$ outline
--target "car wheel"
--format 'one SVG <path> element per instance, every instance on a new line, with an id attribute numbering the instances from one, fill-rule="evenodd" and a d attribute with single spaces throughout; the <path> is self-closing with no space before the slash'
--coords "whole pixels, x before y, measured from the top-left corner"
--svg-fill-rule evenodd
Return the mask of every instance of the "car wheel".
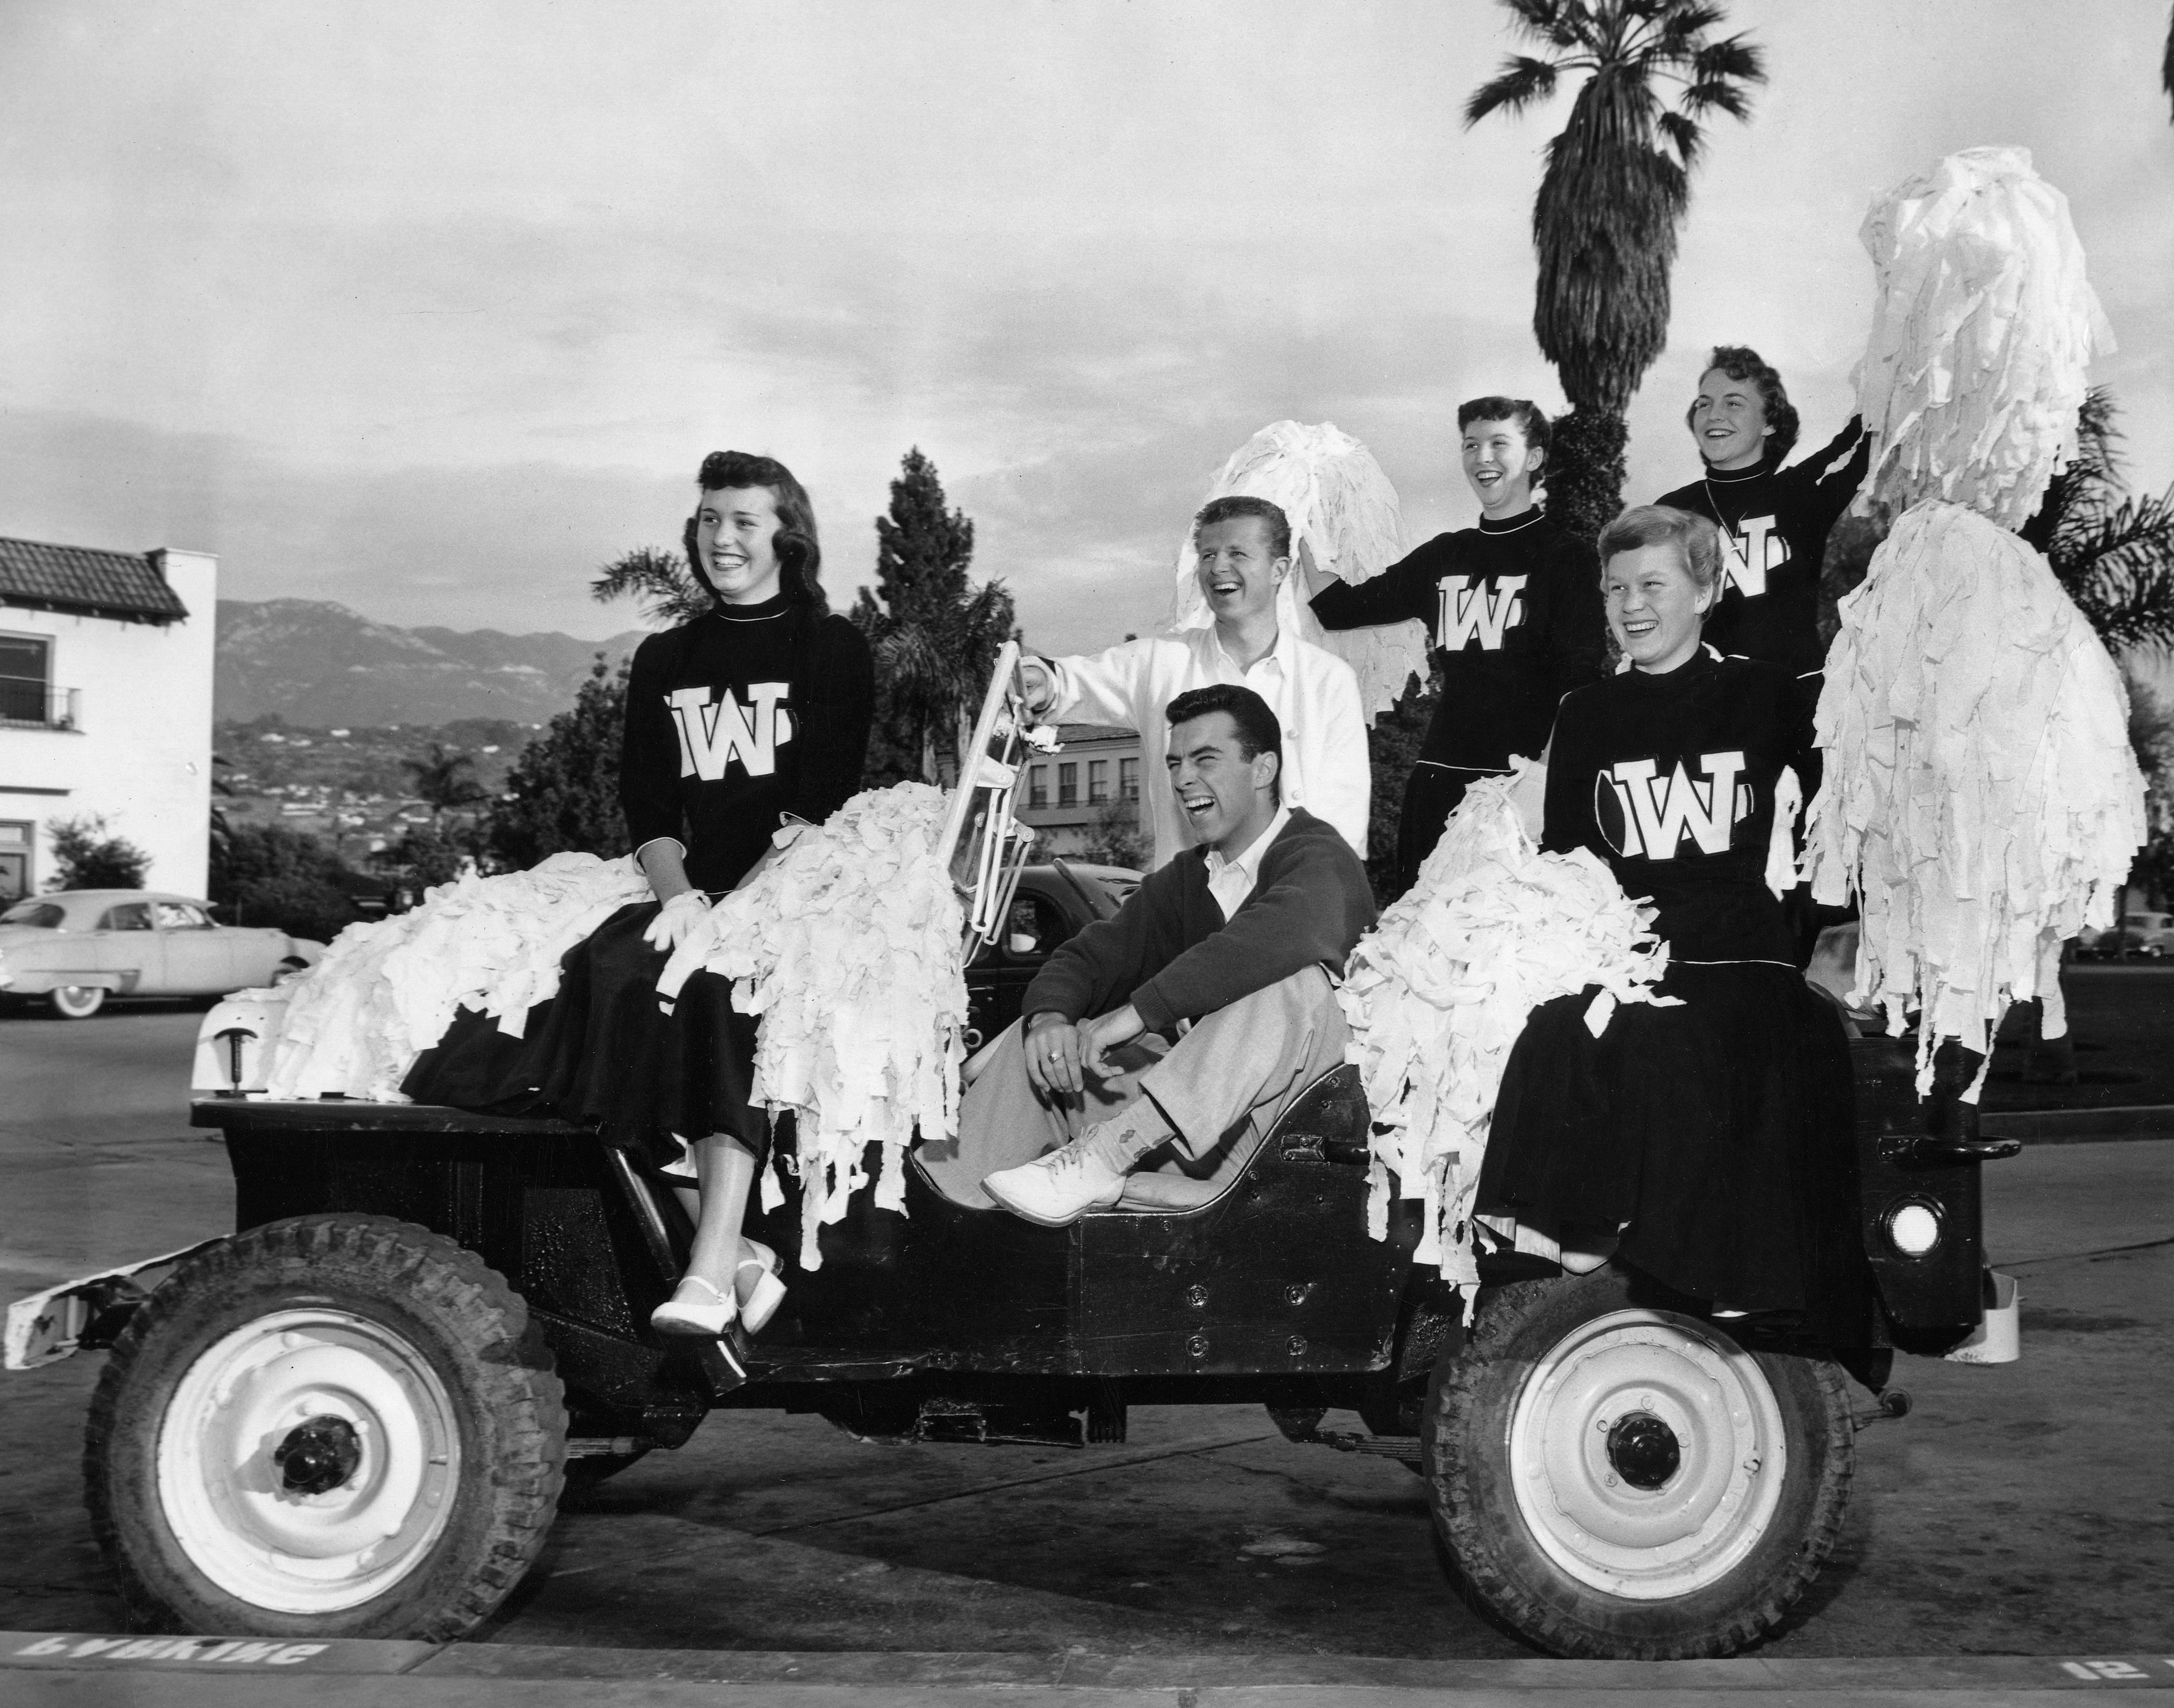
<path id="1" fill-rule="evenodd" d="M 90 1407 L 84 1464 L 91 1523 L 132 1615 L 144 1626 L 177 1632 L 453 1640 L 475 1627 L 511 1592 L 542 1548 L 561 1489 L 565 1429 L 562 1389 L 519 1297 L 472 1252 L 421 1227 L 370 1215 L 317 1215 L 268 1224 L 220 1243 L 181 1266 L 137 1312 L 116 1342 Z"/>
<path id="2" fill-rule="evenodd" d="M 1766 1636 L 1817 1576 L 1843 1524 L 1853 1465 L 1853 1430 L 1843 1375 L 1831 1361 L 1746 1349 L 1712 1322 L 1635 1303 L 1625 1277 L 1605 1269 L 1580 1278 L 1517 1284 L 1484 1296 L 1470 1342 L 1437 1366 L 1430 1385 L 1422 1442 L 1431 1508 L 1457 1577 L 1483 1610 L 1546 1651 L 1563 1657 L 1658 1660 L 1728 1656 Z"/>
<path id="3" fill-rule="evenodd" d="M 104 1004 L 108 993 L 103 987 L 87 986 L 56 986 L 50 992 L 48 998 L 51 1008 L 58 1017 L 75 1020 L 87 1019 L 98 1013 Z"/>

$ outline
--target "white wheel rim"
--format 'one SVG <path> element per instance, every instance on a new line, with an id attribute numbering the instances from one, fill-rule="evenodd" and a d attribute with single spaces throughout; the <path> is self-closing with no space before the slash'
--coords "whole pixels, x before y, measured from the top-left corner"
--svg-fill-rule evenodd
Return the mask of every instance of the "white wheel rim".
<path id="1" fill-rule="evenodd" d="M 1753 1357 L 1698 1320 L 1668 1312 L 1625 1310 L 1587 1322 L 1557 1344 L 1524 1381 L 1508 1422 L 1509 1458 L 1517 1510 L 1545 1554 L 1578 1582 L 1614 1596 L 1641 1602 L 1683 1596 L 1715 1583 L 1741 1563 L 1766 1532 L 1778 1505 L 1787 1469 L 1784 1424 L 1769 1382 Z M 1611 1433 L 1629 1419 L 1647 1432 L 1647 1417 L 1664 1424 L 1680 1451 L 1678 1467 L 1658 1488 L 1636 1487 L 1610 1451 Z"/>
<path id="2" fill-rule="evenodd" d="M 448 1522 L 462 1466 L 458 1424 L 445 1386 L 417 1348 L 381 1325 L 329 1307 L 276 1311 L 227 1335 L 196 1359 L 180 1382 L 161 1421 L 157 1446 L 158 1489 L 165 1519 L 182 1552 L 220 1590 L 268 1611 L 307 1615 L 349 1609 L 385 1592 L 426 1559 Z M 352 1473 L 322 1494 L 291 1489 L 273 1454 L 310 1419 L 337 1419 L 350 1431 L 357 1454 Z"/>

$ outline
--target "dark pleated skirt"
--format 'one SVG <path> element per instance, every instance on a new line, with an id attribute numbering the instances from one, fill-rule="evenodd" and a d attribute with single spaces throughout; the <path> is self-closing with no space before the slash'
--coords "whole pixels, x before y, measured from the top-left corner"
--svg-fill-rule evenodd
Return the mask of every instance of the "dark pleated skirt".
<path id="1" fill-rule="evenodd" d="M 735 1135 L 760 1157 L 766 1154 L 770 1124 L 749 1100 L 757 1021 L 732 1008 L 729 981 L 706 971 L 691 977 L 668 1016 L 654 987 L 668 957 L 643 942 L 642 933 L 660 910 L 653 900 L 622 908 L 563 958 L 560 989 L 552 1000 L 530 1009 L 523 1038 L 508 1038 L 492 1017 L 463 1008 L 437 1046 L 421 1055 L 402 1085 L 414 1100 L 490 1112 L 546 1115 L 600 1127 L 605 1137 L 652 1167 L 664 1166 L 683 1155 L 673 1133 L 692 1140 L 722 1132 Z"/>
<path id="2" fill-rule="evenodd" d="M 1536 1007 L 1507 1063 L 1479 1188 L 1479 1209 L 1516 1215 L 1569 1236 L 1622 1233 L 1618 1259 L 1690 1299 L 1740 1311 L 1806 1311 L 1815 1300 L 1832 1307 L 1863 1294 L 1850 1052 L 1838 1014 L 1791 969 L 1757 963 L 1672 968 L 1661 991 L 1685 999 L 1681 1008 L 1623 1003 L 1598 1040 L 1583 1022 L 1593 990 Z"/>

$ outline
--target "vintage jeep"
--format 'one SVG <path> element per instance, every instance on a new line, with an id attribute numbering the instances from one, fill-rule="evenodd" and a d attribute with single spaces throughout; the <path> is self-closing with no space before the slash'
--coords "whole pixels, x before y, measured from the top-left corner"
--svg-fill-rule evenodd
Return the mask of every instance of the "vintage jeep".
<path id="1" fill-rule="evenodd" d="M 1721 1320 L 1614 1267 L 1576 1278 L 1532 1256 L 1488 1256 L 1470 1300 L 1414 1262 L 1414 1207 L 1393 1210 L 1385 1240 L 1366 1235 L 1369 1116 L 1354 1068 L 1339 1066 L 1306 1089 L 1213 1197 L 1182 1209 L 1099 1211 L 1062 1230 L 952 1203 L 909 1162 L 903 1214 L 858 1193 L 804 1271 L 798 1192 L 749 1226 L 786 1259 L 789 1291 L 743 1385 L 713 1347 L 657 1338 L 647 1317 L 673 1289 L 691 1231 L 677 1197 L 587 1128 L 427 1106 L 212 1095 L 192 1105 L 195 1123 L 223 1130 L 236 1184 L 235 1231 L 185 1253 L 148 1295 L 121 1270 L 20 1302 L 9 1314 L 10 1364 L 111 1345 L 88 1423 L 86 1496 L 96 1534 L 136 1619 L 175 1631 L 456 1639 L 488 1616 L 537 1559 L 561 1494 L 686 1440 L 711 1412 L 815 1412 L 856 1435 L 961 1442 L 1119 1443 L 1129 1403 L 1261 1402 L 1291 1440 L 1389 1455 L 1420 1473 L 1456 1586 L 1485 1613 L 1552 1654 L 1653 1658 L 1727 1655 L 1768 1633 L 1818 1572 L 1842 1526 L 1858 1426 L 1908 1403 L 1886 1385 L 1896 1350 L 1938 1355 L 2013 1334 L 2013 1307 L 1995 1313 L 1981 1235 L 1980 1163 L 2014 1146 L 1979 1139 L 1954 1095 L 1962 1064 L 1921 1105 L 1908 1053 L 1890 1039 L 1857 1039 L 1855 1122 L 1869 1305 L 1825 1309 L 1789 1327 Z M 1016 851 L 984 862 L 974 1025 L 992 1030 L 1016 1012 L 1022 964 L 1115 899 L 1089 875 L 1020 875 Z M 1329 1408 L 1356 1410 L 1369 1435 L 1322 1433 Z"/>
<path id="2" fill-rule="evenodd" d="M 1104 1211 L 1062 1230 L 952 1204 L 910 1165 L 904 1215 L 857 1195 L 846 1220 L 821 1230 L 822 1267 L 803 1273 L 796 1196 L 749 1228 L 787 1258 L 789 1295 L 759 1342 L 756 1379 L 734 1386 L 714 1350 L 652 1336 L 647 1314 L 672 1291 L 690 1230 L 678 1200 L 587 1129 L 418 1105 L 205 1097 L 192 1120 L 224 1131 L 236 1183 L 235 1231 L 192 1251 L 148 1296 L 120 1278 L 46 1298 L 46 1348 L 112 1346 L 89 1418 L 85 1491 L 96 1534 L 135 1618 L 157 1630 L 304 1636 L 457 1637 L 492 1612 L 537 1557 L 561 1494 L 689 1438 L 707 1413 L 765 1408 L 818 1413 L 857 1435 L 966 1442 L 1122 1442 L 1128 1403 L 1262 1402 L 1290 1438 L 1397 1457 L 1421 1474 L 1457 1586 L 1484 1612 L 1550 1653 L 1646 1658 L 1728 1654 L 1769 1631 L 1821 1567 L 1844 1518 L 1857 1427 L 1907 1402 L 1885 1387 L 1895 1350 L 1946 1354 L 1981 1334 L 1991 1280 L 1982 1255 L 1978 1164 L 1966 1136 L 1929 1133 L 1906 1052 L 1885 1038 L 1856 1041 L 1864 1250 L 1878 1300 L 1869 1316 L 1766 1333 L 1717 1321 L 1614 1268 L 1573 1279 L 1534 1257 L 1486 1258 L 1469 1327 L 1457 1295 L 1410 1257 L 1416 1225 L 1397 1213 L 1384 1242 L 1366 1236 L 1367 1112 L 1352 1068 L 1338 1068 L 1306 1090 L 1219 1196 L 1185 1211 Z M 1321 1434 L 1329 1408 L 1356 1409 L 1371 1435 Z"/>

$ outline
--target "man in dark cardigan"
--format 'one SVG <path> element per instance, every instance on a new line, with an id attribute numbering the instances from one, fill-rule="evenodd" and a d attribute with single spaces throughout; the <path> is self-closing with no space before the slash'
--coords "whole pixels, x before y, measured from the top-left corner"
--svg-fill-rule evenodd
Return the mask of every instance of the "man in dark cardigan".
<path id="1" fill-rule="evenodd" d="M 1281 731 L 1273 710 L 1249 688 L 1216 684 L 1170 701 L 1169 784 L 1199 842 L 1150 875 L 1114 917 L 1090 926 L 1060 948 L 1027 989 L 1021 1024 L 1005 1033 L 965 1096 L 957 1143 L 922 1148 L 922 1164 L 940 1191 L 961 1203 L 1000 1207 L 1044 1224 L 1064 1225 L 1095 1207 L 1178 1206 L 1205 1197 L 1243 1161 L 1293 1095 L 1343 1059 L 1347 1035 L 1332 982 L 1376 912 L 1363 865 L 1343 837 L 1323 820 L 1280 803 Z M 1133 1173 L 1145 1159 L 1168 1149 L 1177 1174 Z"/>

